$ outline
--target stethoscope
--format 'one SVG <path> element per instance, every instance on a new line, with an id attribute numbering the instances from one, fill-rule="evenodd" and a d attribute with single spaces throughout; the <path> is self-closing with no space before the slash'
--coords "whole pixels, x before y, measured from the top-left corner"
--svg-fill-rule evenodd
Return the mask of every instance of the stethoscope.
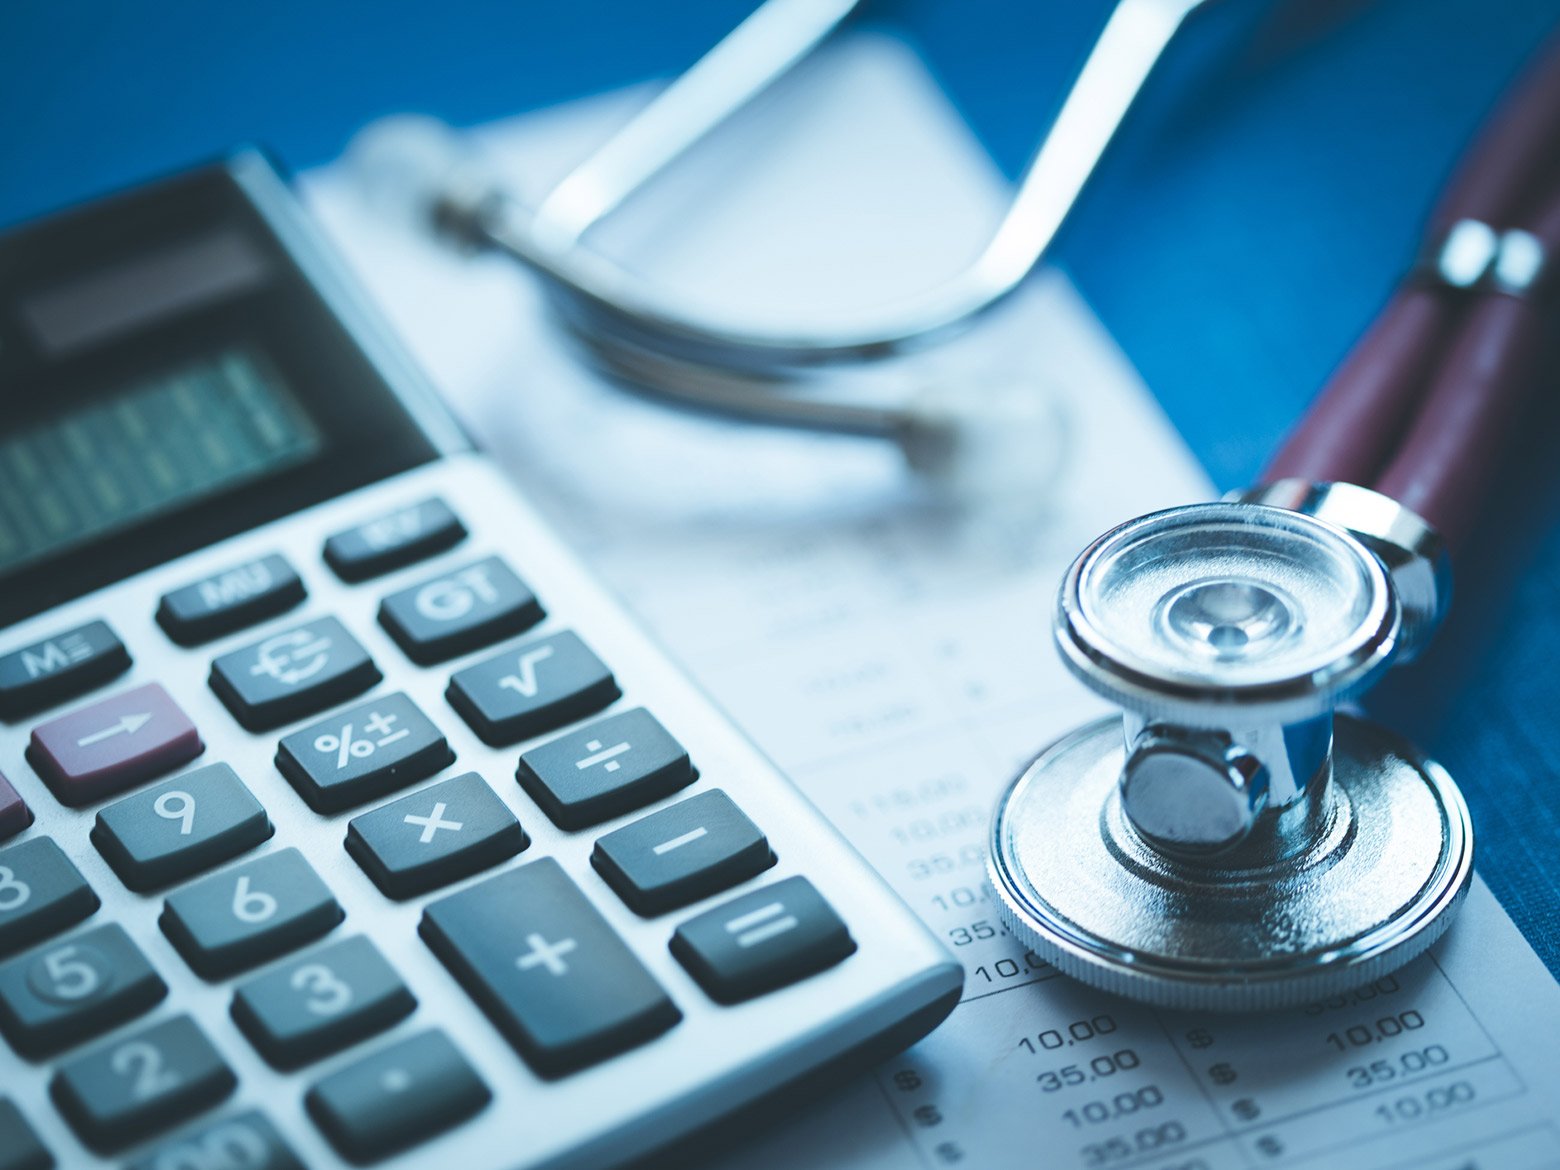
<path id="1" fill-rule="evenodd" d="M 1050 745 L 1004 792 L 992 822 L 988 878 L 1011 932 L 1063 971 L 1103 988 L 1178 1009 L 1261 1009 L 1314 1001 L 1368 982 L 1421 954 L 1446 930 L 1472 879 L 1473 835 L 1468 810 L 1451 776 L 1398 737 L 1340 706 L 1362 694 L 1392 662 L 1412 659 L 1434 634 L 1450 599 L 1449 549 L 1465 540 L 1540 362 L 1545 330 L 1538 303 L 1554 286 L 1553 258 L 1560 239 L 1560 39 L 1478 142 L 1433 218 L 1426 255 L 1278 453 L 1260 486 L 1219 502 L 1163 511 L 1122 524 L 1087 547 L 1065 576 L 1055 608 L 1055 643 L 1072 674 L 1123 709 Z"/>
<path id="2" fill-rule="evenodd" d="M 1473 835 L 1466 803 L 1447 772 L 1387 731 L 1343 708 L 1429 641 L 1445 613 L 1451 584 L 1448 551 L 1467 533 L 1543 338 L 1535 303 L 1553 284 L 1549 258 L 1560 245 L 1560 204 L 1549 144 L 1560 139 L 1560 51 L 1554 52 L 1484 137 L 1433 220 L 1426 256 L 1281 450 L 1260 486 L 1227 499 L 1143 516 L 1099 537 L 1066 573 L 1054 610 L 1055 643 L 1071 672 L 1122 710 L 1048 746 L 1001 796 L 992 825 L 988 879 L 1011 933 L 1066 973 L 1108 990 L 1175 1007 L 1249 1010 L 1315 1000 L 1377 977 L 1422 953 L 1446 930 L 1472 879 Z M 790 333 L 733 328 L 691 314 L 581 238 L 684 150 L 807 55 L 856 7 L 852 0 L 770 0 L 528 211 L 424 124 L 373 128 L 358 149 L 367 175 L 400 184 L 417 211 L 462 246 L 510 255 L 542 278 L 560 318 L 604 371 L 638 391 L 676 407 L 769 425 L 888 439 L 934 478 L 958 460 L 963 434 L 994 406 L 973 392 L 879 407 L 814 392 L 815 372 L 897 357 L 967 325 L 1014 291 L 1045 251 L 1166 45 L 1201 0 L 1123 0 L 1113 13 L 990 243 L 959 277 L 847 327 Z"/>
<path id="3" fill-rule="evenodd" d="M 859 6 L 859 0 L 769 0 L 615 132 L 532 208 L 524 205 L 446 128 L 427 118 L 395 117 L 365 128 L 349 151 L 365 184 L 384 201 L 386 192 L 458 248 L 508 255 L 538 277 L 559 320 L 593 363 L 615 383 L 677 409 L 772 427 L 861 437 L 895 444 L 912 470 L 949 493 L 973 479 L 969 464 L 1024 445 L 979 442 L 994 429 L 1051 427 L 1054 418 L 1028 395 L 933 383 L 884 405 L 881 395 L 842 394 L 841 375 L 853 368 L 885 365 L 955 334 L 1001 303 L 1020 286 L 1046 251 L 1157 62 L 1187 16 L 1208 0 L 1123 0 L 1115 7 L 988 243 L 962 272 L 935 287 L 843 322 L 779 331 L 727 324 L 701 314 L 587 243 L 585 236 L 689 148 L 804 60 Z M 1028 450 L 1047 450 L 1049 436 L 1039 435 Z"/>

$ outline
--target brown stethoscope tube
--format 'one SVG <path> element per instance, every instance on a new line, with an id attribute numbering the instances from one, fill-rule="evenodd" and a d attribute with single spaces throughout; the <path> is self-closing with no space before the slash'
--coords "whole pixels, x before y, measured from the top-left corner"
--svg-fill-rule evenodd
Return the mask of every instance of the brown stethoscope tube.
<path id="1" fill-rule="evenodd" d="M 1423 262 L 1411 272 L 1277 453 L 1263 475 L 1264 482 L 1290 478 L 1358 484 L 1390 496 L 1435 526 L 1455 550 L 1467 537 L 1530 387 L 1536 381 L 1545 343 L 1545 321 L 1539 301 L 1555 287 L 1554 259 L 1560 252 L 1560 37 L 1555 37 L 1507 99 L 1466 156 L 1431 218 Z"/>

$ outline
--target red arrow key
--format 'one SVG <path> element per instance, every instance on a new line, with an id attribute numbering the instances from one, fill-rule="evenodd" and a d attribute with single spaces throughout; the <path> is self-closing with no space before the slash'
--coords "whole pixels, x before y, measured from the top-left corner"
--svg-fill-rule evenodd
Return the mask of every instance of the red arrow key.
<path id="1" fill-rule="evenodd" d="M 176 768 L 199 755 L 205 747 L 193 723 L 161 686 L 152 682 L 76 710 L 33 729 L 27 755 L 31 763 L 61 802 L 74 808 L 104 798 Z"/>

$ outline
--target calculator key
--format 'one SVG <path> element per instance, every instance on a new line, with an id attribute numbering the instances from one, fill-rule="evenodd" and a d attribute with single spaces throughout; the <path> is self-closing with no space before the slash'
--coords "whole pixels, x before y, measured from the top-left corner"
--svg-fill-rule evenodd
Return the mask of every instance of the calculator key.
<path id="1" fill-rule="evenodd" d="M 412 660 L 422 665 L 442 661 L 520 632 L 539 622 L 545 614 L 533 592 L 497 557 L 490 557 L 388 596 L 380 606 L 379 621 Z"/>
<path id="2" fill-rule="evenodd" d="M 206 878 L 169 896 L 159 923 L 194 971 L 207 979 L 217 979 L 286 952 L 326 934 L 342 920 L 343 912 L 331 893 L 296 847 L 269 853 Z"/>
<path id="3" fill-rule="evenodd" d="M 423 780 L 452 763 L 455 757 L 444 735 L 405 694 L 385 695 L 335 714 L 281 740 L 276 758 L 277 767 L 315 812 L 334 812 L 358 805 Z"/>
<path id="4" fill-rule="evenodd" d="M 161 598 L 155 618 L 172 640 L 183 646 L 195 645 L 287 611 L 303 601 L 307 593 L 301 578 L 283 556 L 272 554 L 227 569 L 167 593 Z"/>
<path id="5" fill-rule="evenodd" d="M 167 781 L 113 804 L 99 813 L 91 837 L 99 850 L 128 888 L 141 892 L 176 882 L 232 859 L 270 838 L 274 830 L 263 808 L 227 764 L 212 764 Z"/>
<path id="6" fill-rule="evenodd" d="M 129 1164 L 126 1170 L 304 1170 L 303 1165 L 267 1118 L 257 1111 L 251 1110 L 196 1126 L 154 1147 L 143 1157 Z"/>
<path id="7" fill-rule="evenodd" d="M 32 812 L 4 775 L 0 773 L 0 842 L 15 835 L 30 825 L 34 819 Z"/>
<path id="8" fill-rule="evenodd" d="M 0 656 L 0 718 L 16 719 L 82 694 L 128 670 L 132 662 L 125 647 L 105 622 L 99 620 L 87 623 Z"/>
<path id="9" fill-rule="evenodd" d="M 559 827 L 572 830 L 594 825 L 667 796 L 691 783 L 696 775 L 686 750 L 646 710 L 636 709 L 604 718 L 523 754 L 516 779 Z"/>
<path id="10" fill-rule="evenodd" d="M 314 713 L 357 696 L 380 681 L 381 674 L 365 650 L 336 619 L 327 617 L 304 623 L 214 660 L 209 684 L 242 726 L 251 731 L 267 730 Z"/>
<path id="11" fill-rule="evenodd" d="M 204 744 L 190 719 L 159 684 L 149 683 L 92 703 L 34 728 L 27 751 L 28 759 L 61 802 L 75 808 L 127 789 L 190 761 L 204 751 Z"/>
<path id="12" fill-rule="evenodd" d="M 390 1027 L 414 1011 L 416 999 L 369 939 L 357 936 L 334 942 L 271 969 L 239 986 L 231 1009 L 236 1022 L 268 1062 L 281 1069 L 291 1069 L 330 1054 Z"/>
<path id="13" fill-rule="evenodd" d="M 384 894 L 397 899 L 409 898 L 481 871 L 521 852 L 529 841 L 514 815 L 478 774 L 468 773 L 431 786 L 350 821 L 345 846 Z"/>
<path id="14" fill-rule="evenodd" d="M 54 1159 L 15 1104 L 7 1099 L 0 1098 L 0 1170 L 52 1170 L 56 1163 Z"/>
<path id="15" fill-rule="evenodd" d="M 86 919 L 100 907 L 99 898 L 53 839 L 38 837 L 0 850 L 0 955 L 6 955 L 39 940 L 58 933 Z"/>
<path id="16" fill-rule="evenodd" d="M 351 1162 L 371 1162 L 435 1137 L 477 1114 L 491 1099 L 491 1091 L 442 1031 L 426 1031 L 400 1041 L 361 1058 L 317 1083 L 305 1096 L 305 1107 L 340 1154 Z"/>
<path id="17" fill-rule="evenodd" d="M 120 925 L 108 923 L 14 959 L 0 966 L 0 1031 L 19 1054 L 32 1059 L 45 1057 L 143 1014 L 166 996 L 167 987 Z"/>
<path id="18" fill-rule="evenodd" d="M 681 925 L 670 942 L 672 952 L 712 998 L 722 1003 L 735 1003 L 775 989 L 831 967 L 857 950 L 845 924 L 806 878 L 792 877 L 732 900 Z"/>
<path id="19" fill-rule="evenodd" d="M 464 526 L 443 500 L 430 498 L 411 506 L 399 509 L 333 535 L 325 543 L 324 558 L 337 575 L 347 582 L 361 581 L 433 555 L 457 544 L 467 534 Z"/>
<path id="20" fill-rule="evenodd" d="M 61 1112 L 86 1144 L 100 1152 L 112 1151 L 174 1125 L 222 1101 L 237 1084 L 233 1073 L 190 1017 L 180 1015 L 110 1042 L 64 1063 L 50 1087 Z"/>
<path id="21" fill-rule="evenodd" d="M 621 695 L 612 673 L 575 633 L 567 631 L 519 645 L 453 675 L 446 695 L 451 703 L 483 741 L 493 746 L 506 745 L 556 729 L 603 709 Z"/>
<path id="22" fill-rule="evenodd" d="M 426 942 L 538 1074 L 554 1078 L 631 1048 L 669 1029 L 681 1019 L 680 1011 L 555 860 L 543 859 L 502 873 L 429 905 L 419 927 Z"/>
<path id="23" fill-rule="evenodd" d="M 645 917 L 693 903 L 757 875 L 775 863 L 766 835 L 718 788 L 692 797 L 600 838 L 595 847 L 591 862 L 631 909 Z"/>

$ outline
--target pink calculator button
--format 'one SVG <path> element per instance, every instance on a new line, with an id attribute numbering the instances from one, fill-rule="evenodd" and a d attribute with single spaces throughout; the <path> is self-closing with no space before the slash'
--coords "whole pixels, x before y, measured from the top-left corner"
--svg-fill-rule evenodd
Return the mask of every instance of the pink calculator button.
<path id="1" fill-rule="evenodd" d="M 162 687 L 154 683 L 129 690 L 84 707 L 34 728 L 27 758 L 63 804 L 79 806 L 123 790 L 164 773 L 198 756 L 205 748 L 194 725 Z"/>
<path id="2" fill-rule="evenodd" d="M 33 819 L 30 811 L 18 793 L 4 776 L 0 774 L 0 840 L 5 840 L 27 827 Z"/>

